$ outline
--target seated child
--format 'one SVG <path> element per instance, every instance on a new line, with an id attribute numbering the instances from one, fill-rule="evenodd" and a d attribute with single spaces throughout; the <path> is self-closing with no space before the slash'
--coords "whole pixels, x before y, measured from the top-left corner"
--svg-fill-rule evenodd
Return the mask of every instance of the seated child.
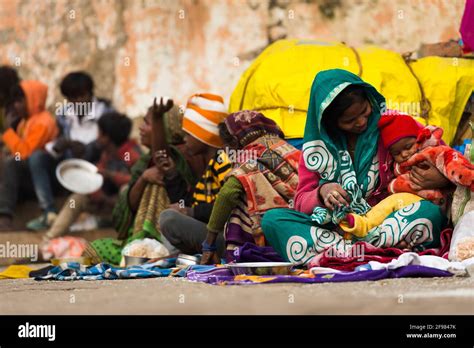
<path id="1" fill-rule="evenodd" d="M 416 165 L 426 165 L 425 161 L 434 165 L 447 179 L 456 184 L 473 187 L 474 173 L 474 167 L 458 152 L 446 145 L 440 145 L 443 132 L 441 128 L 430 126 L 421 129 L 413 118 L 407 115 L 392 115 L 381 117 L 379 124 L 383 145 L 388 149 L 394 160 L 394 173 L 397 177 L 389 184 L 388 191 L 394 193 L 372 208 L 365 216 L 349 213 L 340 224 L 341 229 L 346 233 L 346 238 L 352 238 L 347 233 L 364 238 L 371 229 L 381 224 L 388 215 L 393 212 L 423 199 L 429 200 L 441 205 L 445 200 L 445 194 L 440 190 L 417 190 L 413 188 L 409 174 L 409 167 Z"/>
<path id="2" fill-rule="evenodd" d="M 57 218 L 45 236 L 44 241 L 66 234 L 72 224 L 79 216 L 83 211 L 95 211 L 95 207 L 113 207 L 115 200 L 122 186 L 126 185 L 130 181 L 131 177 L 130 169 L 141 156 L 141 150 L 137 142 L 129 138 L 132 126 L 132 121 L 125 115 L 115 112 L 110 112 L 103 115 L 98 121 L 98 125 L 99 133 L 97 141 L 101 151 L 101 155 L 100 159 L 96 164 L 100 174 L 105 178 L 101 189 L 89 195 L 73 194 L 68 198 Z"/>

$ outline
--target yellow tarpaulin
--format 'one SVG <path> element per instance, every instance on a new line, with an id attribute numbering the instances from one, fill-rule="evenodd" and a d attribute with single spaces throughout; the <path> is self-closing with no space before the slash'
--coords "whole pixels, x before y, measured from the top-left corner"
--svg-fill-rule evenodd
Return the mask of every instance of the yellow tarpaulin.
<path id="1" fill-rule="evenodd" d="M 450 144 L 454 136 L 465 105 L 474 87 L 474 60 L 433 57 L 423 58 L 411 63 L 412 73 L 400 54 L 373 46 L 369 46 L 355 49 L 338 42 L 324 42 L 308 40 L 280 40 L 267 47 L 242 75 L 231 97 L 229 111 L 233 112 L 244 109 L 257 109 L 279 124 L 288 138 L 299 138 L 303 137 L 311 85 L 315 76 L 319 71 L 336 68 L 344 69 L 360 75 L 362 79 L 371 84 L 384 95 L 387 101 L 387 108 L 407 112 L 423 123 L 428 123 L 421 117 L 422 109 L 422 94 L 418 83 L 420 83 L 431 107 L 427 117 L 429 123 L 442 127 L 445 131 L 443 139 Z"/>
<path id="2" fill-rule="evenodd" d="M 29 278 L 29 273 L 34 269 L 30 267 L 25 265 L 12 265 L 5 269 L 4 271 L 0 272 L 0 279 L 12 279 Z"/>

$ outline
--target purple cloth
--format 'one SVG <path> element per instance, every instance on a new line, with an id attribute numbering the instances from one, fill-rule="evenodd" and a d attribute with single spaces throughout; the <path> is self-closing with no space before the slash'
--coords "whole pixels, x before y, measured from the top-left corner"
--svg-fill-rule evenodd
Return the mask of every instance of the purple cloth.
<path id="1" fill-rule="evenodd" d="M 205 282 L 211 284 L 226 285 L 230 285 L 282 283 L 316 283 L 339 282 L 372 281 L 391 278 L 395 278 L 416 277 L 420 278 L 435 277 L 448 277 L 454 275 L 449 272 L 430 267 L 414 265 L 409 265 L 392 270 L 387 269 L 358 271 L 335 273 L 318 274 L 313 278 L 307 278 L 296 276 L 276 275 L 278 276 L 260 276 L 259 278 L 263 280 L 267 278 L 267 281 L 235 280 L 231 270 L 224 268 L 216 268 L 212 270 L 204 272 L 189 272 L 187 276 L 189 280 Z"/>
<path id="2" fill-rule="evenodd" d="M 216 284 L 223 281 L 233 280 L 234 278 L 232 271 L 230 269 L 223 267 L 216 267 L 212 269 L 204 271 L 193 270 L 189 270 L 186 275 L 187 280 L 203 282 L 211 284 Z"/>
<path id="3" fill-rule="evenodd" d="M 239 263 L 248 262 L 284 262 L 285 260 L 280 256 L 277 253 L 272 247 L 261 247 L 251 243 L 246 242 L 245 244 L 234 251 L 234 258 L 235 262 Z"/>
<path id="4" fill-rule="evenodd" d="M 460 30 L 461 36 L 465 47 L 465 51 L 469 52 L 473 51 L 474 47 L 474 0 L 467 0 L 466 3 L 464 12 L 461 23 Z"/>

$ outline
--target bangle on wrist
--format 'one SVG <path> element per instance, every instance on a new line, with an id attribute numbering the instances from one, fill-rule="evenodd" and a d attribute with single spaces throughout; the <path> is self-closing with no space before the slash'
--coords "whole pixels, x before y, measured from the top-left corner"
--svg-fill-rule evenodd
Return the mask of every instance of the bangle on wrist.
<path id="1" fill-rule="evenodd" d="M 215 243 L 215 242 L 212 244 L 208 244 L 206 240 L 202 243 L 202 251 L 205 252 L 213 252 L 217 251 L 217 247 Z"/>

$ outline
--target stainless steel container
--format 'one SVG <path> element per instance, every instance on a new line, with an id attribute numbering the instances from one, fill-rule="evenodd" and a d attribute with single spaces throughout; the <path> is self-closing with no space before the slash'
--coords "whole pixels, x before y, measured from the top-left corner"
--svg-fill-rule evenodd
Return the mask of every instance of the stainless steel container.
<path id="1" fill-rule="evenodd" d="M 150 259 L 151 258 L 140 257 L 136 257 L 132 256 L 124 255 L 126 267 L 131 266 L 137 265 L 141 265 L 149 261 Z"/>
<path id="2" fill-rule="evenodd" d="M 190 255 L 183 254 L 179 254 L 176 261 L 176 265 L 179 266 L 187 266 L 200 264 L 200 257 L 198 257 Z"/>

